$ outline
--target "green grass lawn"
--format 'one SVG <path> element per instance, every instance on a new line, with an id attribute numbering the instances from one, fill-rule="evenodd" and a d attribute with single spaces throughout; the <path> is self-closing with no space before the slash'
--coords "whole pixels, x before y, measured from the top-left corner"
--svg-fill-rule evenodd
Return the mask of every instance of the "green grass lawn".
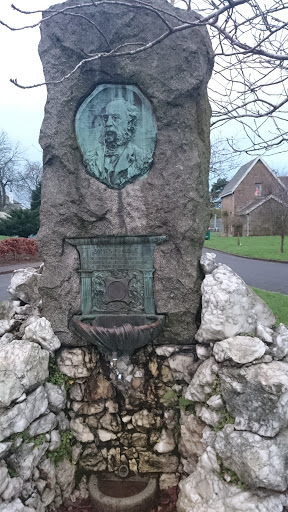
<path id="1" fill-rule="evenodd" d="M 206 241 L 205 242 L 204 247 L 208 249 L 214 249 L 237 255 L 255 258 L 279 260 L 280 261 L 288 261 L 288 236 L 285 237 L 284 246 L 284 253 L 280 254 L 280 243 L 281 241 L 280 236 L 267 236 L 241 237 L 240 240 L 241 245 L 237 245 L 237 237 L 222 237 L 217 233 L 211 233 L 211 239 Z"/>
<path id="2" fill-rule="evenodd" d="M 279 293 L 267 291 L 260 289 L 256 288 L 252 288 L 257 295 L 268 305 L 274 314 L 277 320 L 277 326 L 279 323 L 283 323 L 288 326 L 288 295 L 281 294 Z"/>

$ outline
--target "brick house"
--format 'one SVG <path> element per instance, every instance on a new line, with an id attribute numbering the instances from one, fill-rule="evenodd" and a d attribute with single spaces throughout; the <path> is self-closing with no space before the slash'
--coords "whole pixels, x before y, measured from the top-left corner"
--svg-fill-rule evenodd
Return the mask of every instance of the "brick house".
<path id="1" fill-rule="evenodd" d="M 240 167 L 240 168 L 223 190 L 220 196 L 222 203 L 222 219 L 223 223 L 222 234 L 232 236 L 236 231 L 244 236 L 281 234 L 287 216 L 287 231 L 288 229 L 288 176 L 277 177 L 260 156 Z"/>

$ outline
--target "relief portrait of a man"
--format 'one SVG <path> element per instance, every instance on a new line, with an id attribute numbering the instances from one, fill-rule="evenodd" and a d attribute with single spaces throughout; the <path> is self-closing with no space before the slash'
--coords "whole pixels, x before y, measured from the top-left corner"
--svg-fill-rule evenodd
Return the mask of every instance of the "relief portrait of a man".
<path id="1" fill-rule="evenodd" d="M 82 142 L 80 129 L 78 129 L 79 136 L 78 138 L 87 172 L 110 188 L 115 189 L 121 189 L 147 173 L 152 166 L 154 149 L 156 140 L 156 125 L 153 134 L 152 111 L 148 123 L 148 135 L 144 136 L 145 132 L 145 120 L 143 120 L 143 109 L 122 97 L 110 98 L 106 94 L 106 102 L 103 102 L 97 113 L 97 128 L 96 135 L 93 140 L 90 133 L 90 140 L 89 144 Z"/>
<path id="2" fill-rule="evenodd" d="M 93 155 L 87 155 L 89 159 L 87 162 L 91 169 L 107 182 L 108 186 L 119 188 L 127 181 L 142 174 L 143 168 L 149 166 L 149 156 L 132 141 L 140 114 L 139 109 L 135 106 L 131 105 L 126 101 L 122 99 L 118 99 L 110 102 L 102 112 L 103 132 L 102 144 Z"/>

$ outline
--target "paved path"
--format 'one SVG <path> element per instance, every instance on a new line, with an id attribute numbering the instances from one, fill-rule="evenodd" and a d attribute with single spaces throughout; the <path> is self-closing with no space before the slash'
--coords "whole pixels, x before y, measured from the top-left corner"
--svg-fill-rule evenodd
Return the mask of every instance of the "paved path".
<path id="1" fill-rule="evenodd" d="M 247 259 L 224 253 L 211 249 L 203 249 L 204 254 L 208 252 L 217 254 L 216 261 L 226 264 L 235 272 L 250 286 L 252 286 L 266 290 L 283 293 L 288 295 L 288 263 L 277 263 L 265 261 Z"/>

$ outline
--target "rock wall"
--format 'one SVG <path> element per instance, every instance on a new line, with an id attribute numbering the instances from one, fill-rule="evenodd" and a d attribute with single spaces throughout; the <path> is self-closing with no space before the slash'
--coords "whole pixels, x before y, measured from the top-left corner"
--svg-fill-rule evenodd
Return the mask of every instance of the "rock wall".
<path id="1" fill-rule="evenodd" d="M 275 318 L 266 305 L 225 265 L 215 265 L 213 256 L 207 254 L 202 260 L 202 267 L 206 275 L 202 285 L 203 302 L 202 323 L 197 335 L 200 340 L 196 346 L 148 346 L 139 350 L 130 358 L 123 356 L 115 364 L 92 347 L 61 347 L 47 320 L 42 316 L 37 286 L 41 274 L 33 269 L 15 272 L 10 287 L 12 301 L 1 303 L 0 343 L 0 512 L 52 512 L 64 501 L 87 496 L 87 477 L 94 472 L 117 472 L 121 464 L 126 464 L 132 472 L 158 474 L 160 488 L 165 489 L 179 484 L 180 490 L 177 507 L 178 512 L 282 512 L 288 504 L 287 486 L 288 418 L 287 410 L 288 382 L 288 329 L 282 324 L 274 329 Z M 240 304 L 249 313 L 239 321 L 235 317 L 235 307 Z M 228 338 L 225 329 L 234 327 Z M 38 296 L 38 302 L 30 299 Z"/>
<path id="2" fill-rule="evenodd" d="M 60 346 L 60 341 L 54 334 L 50 324 L 41 314 L 41 302 L 38 291 L 38 287 L 41 271 L 30 268 L 25 270 L 15 271 L 9 289 L 13 300 L 1 302 L 0 337 L 0 510 L 4 512 L 44 512 L 51 507 L 59 506 L 66 497 L 70 496 L 74 489 L 75 466 L 68 459 L 67 447 L 70 441 L 69 418 L 65 413 L 67 402 L 63 379 L 58 382 L 53 373 L 51 363 L 55 352 Z"/>
<path id="3" fill-rule="evenodd" d="M 190 475 L 180 483 L 180 492 L 177 511 L 182 512 L 198 512 L 283 511 L 288 504 L 286 465 L 287 453 L 287 413 L 286 409 L 288 377 L 288 330 L 284 325 L 271 329 L 276 320 L 267 307 L 242 280 L 225 265 L 214 263 L 215 255 L 207 254 L 201 261 L 206 276 L 202 285 L 203 306 L 201 326 L 196 336 L 200 343 L 195 349 L 203 361 L 198 368 L 185 393 L 185 398 L 193 403 L 194 415 L 181 417 L 182 448 L 183 444 L 190 462 L 189 450 L 191 446 L 187 434 L 195 422 L 199 422 L 200 434 L 198 438 L 201 449 L 196 455 L 201 455 L 196 465 L 193 452 L 193 466 L 189 470 Z"/>
<path id="4" fill-rule="evenodd" d="M 209 132 L 210 110 L 206 90 L 212 67 L 212 50 L 205 27 L 196 30 L 184 31 L 167 38 L 153 48 L 133 56 L 104 58 L 88 62 L 67 80 L 47 87 L 48 95 L 40 139 L 44 154 L 44 171 L 42 183 L 41 226 L 39 237 L 40 249 L 45 262 L 41 285 L 43 300 L 43 313 L 50 322 L 62 344 L 79 346 L 82 340 L 68 330 L 70 318 L 81 311 L 80 296 L 79 259 L 76 249 L 65 242 L 67 238 L 129 235 L 167 235 L 167 241 L 156 248 L 154 262 L 154 296 L 157 314 L 167 314 L 167 324 L 159 343 L 184 344 L 193 343 L 197 328 L 195 319 L 199 305 L 201 277 L 198 263 L 205 233 L 209 222 L 208 204 Z M 107 186 L 86 172 L 81 152 L 76 139 L 75 120 L 78 109 L 99 84 L 129 85 L 138 88 L 150 104 L 155 117 L 158 133 L 152 168 L 146 175 L 118 190 Z M 175 26 L 178 22 L 173 16 L 179 16 L 188 22 L 195 21 L 195 15 L 176 8 L 164 0 L 148 0 L 142 10 L 126 6 L 96 4 L 69 13 L 68 7 L 85 4 L 84 0 L 71 0 L 57 5 L 57 9 L 66 8 L 66 15 L 53 16 L 41 26 L 42 37 L 39 48 L 46 81 L 59 79 L 72 70 L 87 53 L 110 50 L 113 46 L 151 41 L 168 28 L 149 8 L 149 4 L 161 8 L 163 19 Z M 74 15 L 83 13 L 82 19 Z M 92 23 L 102 28 L 97 30 Z"/>
<path id="5" fill-rule="evenodd" d="M 158 474 L 160 489 L 177 486 L 182 471 L 178 447 L 180 411 L 186 408 L 181 398 L 200 363 L 192 346 L 149 346 L 139 350 L 132 357 L 122 356 L 115 366 L 108 356 L 104 356 L 95 347 L 60 347 L 60 341 L 55 335 L 48 320 L 40 315 L 41 306 L 37 286 L 41 274 L 33 269 L 15 272 L 9 289 L 14 301 L 2 303 L 0 373 L 3 377 L 0 381 L 0 469 L 3 481 L 0 491 L 0 510 L 14 512 L 37 512 L 52 511 L 64 501 L 87 495 L 87 477 L 93 472 L 116 472 L 123 463 L 134 473 Z M 39 298 L 32 301 L 31 296 Z"/>

